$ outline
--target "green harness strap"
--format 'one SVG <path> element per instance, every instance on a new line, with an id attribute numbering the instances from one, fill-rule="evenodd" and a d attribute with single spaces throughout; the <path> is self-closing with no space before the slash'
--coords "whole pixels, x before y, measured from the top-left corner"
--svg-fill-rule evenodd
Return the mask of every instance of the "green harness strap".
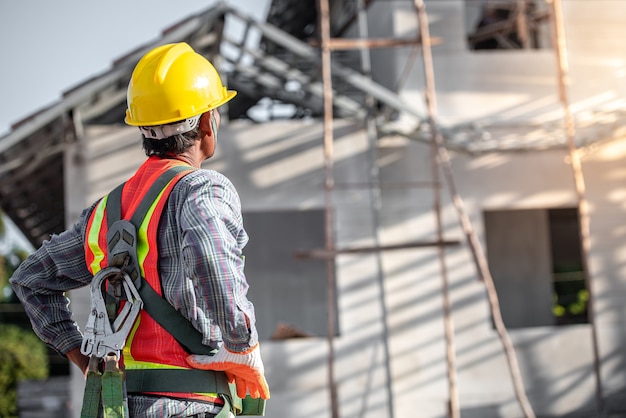
<path id="1" fill-rule="evenodd" d="M 123 397 L 124 373 L 107 372 L 103 373 L 90 371 L 87 375 L 86 386 L 80 418 L 97 418 L 102 404 L 103 418 L 126 418 L 130 416 L 127 405 Z M 126 375 L 126 382 L 129 387 L 138 388 L 148 391 L 162 391 L 166 389 L 171 392 L 172 387 L 167 387 L 168 383 L 181 384 L 181 386 L 175 385 L 177 389 L 188 389 L 183 392 L 198 390 L 198 383 L 196 382 L 192 385 L 188 384 L 190 376 L 186 373 L 182 373 L 177 376 L 173 376 L 167 372 L 196 372 L 196 370 L 142 370 L 149 375 L 139 376 L 131 370 Z M 214 418 L 229 418 L 231 410 L 237 415 L 264 415 L 265 403 L 256 399 L 251 403 L 244 402 L 242 407 L 241 399 L 233 399 L 225 393 L 236 393 L 235 389 L 231 387 L 224 376 L 223 382 L 216 379 L 216 389 L 205 388 L 219 394 L 224 403 L 221 410 Z M 163 382 L 162 378 L 173 378 L 173 381 L 162 384 L 156 383 L 153 387 L 153 382 Z M 263 405 L 261 409 L 257 408 L 259 404 Z M 207 371 L 197 370 L 197 372 L 209 372 Z M 257 407 L 250 408 L 253 404 Z M 165 371 L 165 375 L 160 374 Z"/>
<path id="2" fill-rule="evenodd" d="M 104 416 L 106 418 L 114 418 L 129 417 L 129 413 L 127 407 L 127 403 L 124 398 L 124 377 L 122 372 L 115 372 L 105 371 L 102 375 L 102 401 Z"/>
<path id="3" fill-rule="evenodd" d="M 125 398 L 124 379 L 124 372 L 118 368 L 117 358 L 106 358 L 104 374 L 97 370 L 92 370 L 88 371 L 87 376 L 83 401 L 81 412 L 81 418 L 98 418 L 101 408 L 103 413 L 102 418 L 126 418 L 130 416 L 127 403 Z"/>
<path id="4" fill-rule="evenodd" d="M 187 350 L 191 353 L 205 355 L 214 355 L 217 350 L 202 344 L 202 334 L 177 310 L 155 291 L 142 278 L 136 285 L 144 304 L 143 309 Z M 175 166 L 163 173 L 150 188 L 130 220 L 137 230 L 144 220 L 150 207 L 164 188 L 177 174 L 194 169 L 188 166 Z M 110 230 L 113 224 L 121 218 L 121 196 L 124 183 L 109 193 L 106 205 L 107 221 Z"/>
<path id="5" fill-rule="evenodd" d="M 97 417 L 100 409 L 100 405 L 102 390 L 102 375 L 100 372 L 92 371 L 88 371 L 86 381 L 80 418 L 86 418 Z"/>

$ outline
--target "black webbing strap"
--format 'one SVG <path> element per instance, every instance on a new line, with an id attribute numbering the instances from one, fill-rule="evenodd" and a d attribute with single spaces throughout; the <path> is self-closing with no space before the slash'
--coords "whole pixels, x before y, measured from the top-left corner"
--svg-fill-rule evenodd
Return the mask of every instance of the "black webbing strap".
<path id="1" fill-rule="evenodd" d="M 195 329 L 191 323 L 184 316 L 162 297 L 152 289 L 150 285 L 145 284 L 138 290 L 144 304 L 144 308 L 152 318 L 178 341 L 188 351 L 193 354 L 214 355 L 218 350 L 203 344 L 202 343 L 202 333 Z"/>
<path id="2" fill-rule="evenodd" d="M 130 370 L 126 369 L 126 388 L 129 393 L 162 392 L 187 393 L 209 393 L 230 394 L 230 388 L 225 373 L 208 370 L 190 369 L 152 369 Z"/>
<path id="3" fill-rule="evenodd" d="M 122 183 L 109 193 L 106 204 L 107 223 L 108 229 L 112 229 L 111 228 L 114 222 L 121 219 L 121 197 L 123 189 L 125 183 Z"/>
<path id="4" fill-rule="evenodd" d="M 146 284 L 139 287 L 139 292 L 144 304 L 143 309 L 184 347 L 192 354 L 213 355 L 217 350 L 202 344 L 202 334 L 177 310 L 154 290 L 151 286 Z M 188 166 L 176 166 L 169 169 L 160 176 L 149 189 L 130 221 L 138 230 L 152 205 L 165 186 L 178 174 L 194 169 Z M 106 206 L 108 228 L 116 221 L 121 219 L 121 196 L 124 184 L 121 184 L 108 195 Z"/>
<path id="5" fill-rule="evenodd" d="M 234 389 L 228 382 L 225 373 L 208 370 L 188 369 L 145 369 L 143 370 L 126 370 L 125 377 L 126 388 L 129 393 L 163 392 L 178 393 L 213 393 L 218 395 L 224 402 L 222 409 L 214 418 L 232 418 L 231 411 L 238 415 L 242 412 L 243 407 L 240 402 L 233 402 L 232 396 L 236 396 Z M 250 415 L 264 415 L 264 406 L 263 409 L 254 409 L 250 410 Z M 263 413 L 254 413 L 255 410 L 261 411 Z"/>

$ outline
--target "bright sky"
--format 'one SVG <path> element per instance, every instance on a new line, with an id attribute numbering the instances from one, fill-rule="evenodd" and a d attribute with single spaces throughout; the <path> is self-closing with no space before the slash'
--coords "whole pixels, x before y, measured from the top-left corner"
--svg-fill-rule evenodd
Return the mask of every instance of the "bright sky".
<path id="1" fill-rule="evenodd" d="M 0 102 L 0 137 L 8 133 L 11 124 L 60 99 L 62 92 L 84 81 L 109 69 L 113 61 L 139 46 L 159 38 L 162 30 L 189 16 L 218 4 L 217 0 L 108 0 L 104 1 L 66 0 L 51 1 L 47 0 L 1 0 L 0 5 Z M 264 20 L 271 0 L 231 0 L 224 2 L 260 20 Z"/>

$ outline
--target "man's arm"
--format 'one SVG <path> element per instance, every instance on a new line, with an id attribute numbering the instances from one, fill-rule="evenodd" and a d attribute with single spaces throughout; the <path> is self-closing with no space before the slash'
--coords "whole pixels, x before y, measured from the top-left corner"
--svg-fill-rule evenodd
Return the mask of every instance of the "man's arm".
<path id="1" fill-rule="evenodd" d="M 261 357 L 255 324 L 254 307 L 247 297 L 248 284 L 243 271 L 244 265 L 242 250 L 248 238 L 243 228 L 243 223 L 238 195 L 230 182 L 221 176 L 216 176 L 213 180 L 191 192 L 182 214 L 185 235 L 183 254 L 187 269 L 193 279 L 197 302 L 217 323 L 221 331 L 224 346 L 214 356 L 194 355 L 188 356 L 187 361 L 190 366 L 199 369 L 224 371 L 231 382 L 235 383 L 238 396 L 245 399 L 247 393 L 254 398 L 270 399 L 270 392 L 264 373 L 264 367 Z"/>
<path id="2" fill-rule="evenodd" d="M 248 285 L 244 272 L 244 262 L 242 250 L 247 241 L 247 236 L 243 228 L 239 198 L 232 184 L 224 177 L 216 173 L 209 175 L 205 173 L 204 181 L 193 181 L 186 201 L 182 206 L 179 222 L 183 231 L 183 260 L 187 277 L 192 279 L 197 307 L 215 323 L 220 327 L 221 338 L 228 349 L 237 352 L 245 352 L 257 343 L 254 309 L 253 305 L 247 298 Z M 220 336 L 207 336 L 210 341 Z"/>
<path id="3" fill-rule="evenodd" d="M 84 286 L 90 282 L 91 276 L 86 267 L 83 240 L 85 222 L 91 210 L 87 208 L 73 227 L 58 235 L 54 235 L 21 264 L 10 280 L 13 290 L 23 305 L 35 332 L 41 340 L 63 355 L 81 346 L 82 337 L 77 325 L 73 319 L 65 292 Z"/>

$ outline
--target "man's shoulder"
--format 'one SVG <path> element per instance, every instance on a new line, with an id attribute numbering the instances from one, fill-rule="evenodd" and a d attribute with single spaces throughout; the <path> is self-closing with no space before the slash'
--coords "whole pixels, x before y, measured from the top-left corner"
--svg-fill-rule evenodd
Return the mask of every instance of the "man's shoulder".
<path id="1" fill-rule="evenodd" d="M 231 181 L 223 174 L 215 170 L 207 169 L 200 168 L 192 171 L 188 174 L 184 176 L 181 180 L 182 181 L 189 184 L 198 183 L 206 183 L 206 182 L 218 184 L 225 184 L 232 185 Z"/>
<path id="2" fill-rule="evenodd" d="M 230 180 L 223 174 L 214 170 L 199 168 L 187 174 L 181 178 L 175 188 L 179 190 L 184 189 L 188 191 L 195 189 L 202 189 L 207 187 L 227 190 L 232 193 L 236 193 L 236 189 Z"/>

